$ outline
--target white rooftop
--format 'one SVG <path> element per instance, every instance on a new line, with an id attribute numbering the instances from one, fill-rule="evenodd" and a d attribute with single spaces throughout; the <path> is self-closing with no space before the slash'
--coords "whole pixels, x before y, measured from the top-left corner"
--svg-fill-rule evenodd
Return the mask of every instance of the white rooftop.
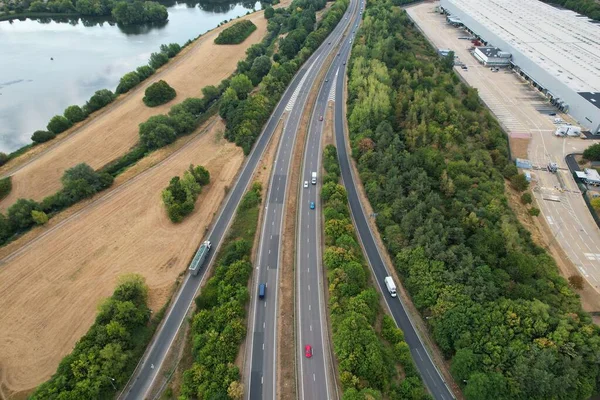
<path id="1" fill-rule="evenodd" d="M 577 92 L 600 92 L 600 25 L 570 10 L 559 9 L 537 0 L 447 0 L 472 17 L 500 38 L 509 43 L 539 65 Z M 511 49 L 501 49 L 506 52 Z"/>

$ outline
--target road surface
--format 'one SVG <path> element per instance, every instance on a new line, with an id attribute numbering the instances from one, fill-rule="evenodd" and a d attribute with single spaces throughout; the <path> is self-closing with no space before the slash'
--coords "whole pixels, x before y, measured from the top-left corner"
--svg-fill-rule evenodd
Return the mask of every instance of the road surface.
<path id="1" fill-rule="evenodd" d="M 296 136 L 308 97 L 319 73 L 325 65 L 328 55 L 334 51 L 338 42 L 342 37 L 353 16 L 357 14 L 357 0 L 352 0 L 344 17 L 329 36 L 308 60 L 303 68 L 306 72 L 295 89 L 285 109 L 288 113 L 275 159 L 265 207 L 258 254 L 257 270 L 254 279 L 255 285 L 253 289 L 252 306 L 253 313 L 249 331 L 248 360 L 249 387 L 246 393 L 248 399 L 274 399 L 278 396 L 276 391 L 277 377 L 277 300 L 283 221 L 290 165 Z M 262 300 L 257 296 L 258 284 L 266 284 L 266 295 Z"/>
<path id="2" fill-rule="evenodd" d="M 454 399 L 443 378 L 431 359 L 428 352 L 415 329 L 399 297 L 393 298 L 388 293 L 383 279 L 389 275 L 383 261 L 368 223 L 366 215 L 360 202 L 355 181 L 359 177 L 354 177 L 350 165 L 349 155 L 346 149 L 346 137 L 344 121 L 346 117 L 344 107 L 344 79 L 346 72 L 346 68 L 343 64 L 335 79 L 335 139 L 343 182 L 346 188 L 352 216 L 361 242 L 367 259 L 376 281 L 390 312 L 396 323 L 404 332 L 405 340 L 410 348 L 413 359 L 425 384 L 435 399 L 444 400 Z M 349 56 L 349 46 L 341 51 L 341 56 L 345 61 Z"/>
<path id="3" fill-rule="evenodd" d="M 328 70 L 318 93 L 314 110 L 310 122 L 308 136 L 305 148 L 301 179 L 299 183 L 301 187 L 300 200 L 298 207 L 298 218 L 296 252 L 296 277 L 296 321 L 297 337 L 298 391 L 300 400 L 318 400 L 338 398 L 335 382 L 329 381 L 335 372 L 331 367 L 330 348 L 327 332 L 327 320 L 325 316 L 328 311 L 324 299 L 324 292 L 328 286 L 322 282 L 323 273 L 322 268 L 321 226 L 322 218 L 320 196 L 320 190 L 322 181 L 321 170 L 322 143 L 321 139 L 325 121 L 323 120 L 327 110 L 328 101 L 332 98 L 332 84 L 343 62 L 342 57 L 336 57 Z M 352 29 L 348 33 L 339 52 L 348 51 L 351 45 L 349 41 L 353 36 L 361 20 L 356 16 L 352 20 Z M 312 357 L 306 358 L 305 345 L 312 346 Z M 311 174 L 317 172 L 318 177 L 316 186 L 311 183 Z M 315 209 L 310 208 L 310 202 L 315 202 Z M 304 187 L 304 182 L 308 182 L 308 187 Z"/>
<path id="4" fill-rule="evenodd" d="M 299 93 L 305 94 L 306 89 L 297 92 L 296 88 L 302 88 L 301 82 L 306 81 L 307 72 L 316 61 L 323 60 L 322 55 L 329 47 L 326 41 L 305 64 L 298 72 L 286 90 L 263 130 L 247 159 L 236 181 L 226 199 L 218 217 L 205 240 L 211 241 L 212 249 L 204 263 L 202 270 L 195 276 L 186 274 L 185 278 L 168 309 L 163 321 L 128 383 L 118 398 L 135 400 L 146 399 L 173 342 L 197 293 L 206 272 L 209 268 L 231 222 L 242 197 L 248 187 L 257 165 L 278 124 L 291 100 L 297 97 Z M 274 199 L 279 197 L 279 190 L 275 190 L 268 193 Z M 337 27 L 331 35 L 339 35 L 340 31 Z M 314 81 L 314 71 L 319 68 L 313 68 L 312 76 Z M 290 150 L 292 145 L 288 142 Z"/>

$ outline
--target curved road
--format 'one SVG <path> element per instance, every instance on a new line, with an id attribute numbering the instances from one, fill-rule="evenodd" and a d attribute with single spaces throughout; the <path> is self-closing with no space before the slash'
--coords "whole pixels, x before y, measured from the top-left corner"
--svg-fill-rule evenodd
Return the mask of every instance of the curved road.
<path id="1" fill-rule="evenodd" d="M 312 65 L 320 58 L 328 47 L 325 42 L 309 59 L 297 73 L 283 95 L 254 146 L 222 207 L 219 215 L 205 239 L 211 241 L 213 246 L 201 270 L 197 276 L 192 276 L 188 273 L 171 303 L 163 320 L 130 380 L 118 398 L 135 400 L 146 399 L 170 348 L 182 324 L 200 286 L 206 272 L 209 268 L 218 250 L 243 195 L 248 187 L 257 165 L 291 99 L 296 98 L 299 93 L 295 90 L 302 87 L 301 83 L 306 80 L 307 73 Z M 270 191 L 270 195 L 277 197 L 278 191 Z M 331 35 L 335 35 L 339 31 L 337 27 Z"/>
<path id="2" fill-rule="evenodd" d="M 285 108 L 288 113 L 275 159 L 268 191 L 258 253 L 258 261 L 254 278 L 255 285 L 252 300 L 253 315 L 249 330 L 250 340 L 247 347 L 249 354 L 246 372 L 249 384 L 246 396 L 250 399 L 274 399 L 278 396 L 276 391 L 277 377 L 277 324 L 279 265 L 281 258 L 281 244 L 286 195 L 292 155 L 297 133 L 308 98 L 321 69 L 325 67 L 327 58 L 342 38 L 352 15 L 357 13 L 357 0 L 352 0 L 344 17 L 329 36 L 308 60 L 303 68 L 306 72 L 299 83 L 295 87 L 292 95 Z M 259 284 L 266 284 L 266 296 L 261 300 L 257 294 Z"/>
<path id="3" fill-rule="evenodd" d="M 341 171 L 342 178 L 347 194 L 354 223 L 366 257 L 371 268 L 375 279 L 391 314 L 399 328 L 403 330 L 406 342 L 409 346 L 414 361 L 426 386 L 435 399 L 444 400 L 449 400 L 454 398 L 445 381 L 430 357 L 428 352 L 415 329 L 399 297 L 394 298 L 390 297 L 384 282 L 384 278 L 389 275 L 376 244 L 358 195 L 355 178 L 350 166 L 350 156 L 347 151 L 346 135 L 344 121 L 346 117 L 344 107 L 344 80 L 346 73 L 346 66 L 342 65 L 340 70 L 335 79 L 335 139 Z M 341 56 L 345 61 L 350 56 L 350 46 L 343 47 Z"/>

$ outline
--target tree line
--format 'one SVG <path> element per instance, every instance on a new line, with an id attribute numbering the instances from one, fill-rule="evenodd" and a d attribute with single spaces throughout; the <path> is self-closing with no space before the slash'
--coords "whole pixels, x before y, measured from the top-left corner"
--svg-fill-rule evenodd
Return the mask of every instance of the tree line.
<path id="1" fill-rule="evenodd" d="M 71 353 L 62 359 L 55 374 L 46 382 L 40 385 L 31 396 L 31 400 L 68 399 L 105 399 L 114 398 L 118 388 L 122 387 L 127 381 L 152 334 L 152 329 L 149 323 L 150 311 L 147 305 L 148 289 L 142 276 L 133 274 L 120 277 L 116 288 L 112 296 L 104 300 L 99 306 L 95 321 L 88 331 L 77 343 Z"/>
<path id="2" fill-rule="evenodd" d="M 257 29 L 256 25 L 252 21 L 244 19 L 235 23 L 231 26 L 225 29 L 215 38 L 214 43 L 219 45 L 226 44 L 237 44 L 241 43 L 253 32 Z"/>
<path id="3" fill-rule="evenodd" d="M 162 191 L 162 199 L 168 215 L 172 222 L 180 222 L 194 210 L 196 201 L 198 196 L 202 190 L 202 186 L 207 185 L 210 181 L 210 174 L 208 170 L 202 166 L 195 166 L 191 163 L 188 169 L 184 174 L 182 179 L 176 176 L 171 179 L 167 188 Z"/>
<path id="4" fill-rule="evenodd" d="M 426 399 L 430 398 L 413 363 L 408 345 L 404 340 L 403 333 L 391 318 L 384 314 L 380 304 L 379 294 L 370 282 L 370 275 L 358 243 L 350 215 L 345 188 L 339 184 L 340 174 L 336 148 L 332 145 L 327 145 L 323 154 L 325 173 L 321 195 L 325 220 L 325 250 L 323 256 L 323 263 L 327 271 L 329 294 L 329 309 L 331 320 L 333 347 L 338 363 L 339 378 L 343 389 L 342 400 L 361 400 L 386 398 L 419 399 Z M 376 327 L 377 323 L 383 317 L 381 327 Z"/>
<path id="5" fill-rule="evenodd" d="M 227 237 L 215 262 L 214 273 L 203 288 L 201 293 L 196 299 L 196 312 L 191 321 L 193 365 L 183 375 L 179 399 L 236 399 L 241 400 L 244 392 L 239 369 L 234 363 L 240 346 L 246 335 L 246 309 L 249 298 L 248 281 L 252 273 L 252 264 L 250 259 L 252 247 L 257 228 L 262 187 L 257 181 L 243 197 Z"/>
<path id="6" fill-rule="evenodd" d="M 548 3 L 552 5 L 559 5 L 568 9 L 575 11 L 584 15 L 596 21 L 600 21 L 600 3 L 594 0 L 542 0 L 543 2 Z"/>
<path id="7" fill-rule="evenodd" d="M 363 25 L 356 41 L 349 67 L 348 121 L 353 152 L 367 196 L 377 215 L 377 226 L 416 307 L 426 317 L 434 339 L 451 363 L 451 371 L 468 399 L 587 399 L 598 391 L 600 340 L 598 328 L 581 308 L 579 298 L 560 275 L 552 257 L 532 241 L 530 233 L 519 223 L 504 193 L 505 179 L 515 177 L 516 169 L 508 157 L 507 138 L 495 120 L 480 102 L 476 90 L 465 86 L 417 30 L 406 14 L 389 0 L 368 1 Z"/>
<path id="8" fill-rule="evenodd" d="M 59 14 L 78 15 L 86 17 L 111 16 L 118 24 L 125 25 L 133 25 L 137 24 L 165 22 L 168 18 L 168 12 L 166 7 L 158 2 L 142 0 L 126 1 L 98 0 L 51 0 L 47 1 L 41 0 L 17 0 L 2 3 L 0 10 L 9 14 L 13 13 L 22 14 L 32 13 L 38 15 L 47 13 L 50 14 Z"/>

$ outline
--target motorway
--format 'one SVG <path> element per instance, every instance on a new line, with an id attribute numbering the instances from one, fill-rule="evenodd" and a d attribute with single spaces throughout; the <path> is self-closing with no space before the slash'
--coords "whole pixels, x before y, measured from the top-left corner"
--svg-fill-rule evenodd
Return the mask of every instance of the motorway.
<path id="1" fill-rule="evenodd" d="M 329 36 L 308 60 L 303 68 L 306 72 L 295 89 L 285 109 L 288 113 L 275 159 L 268 191 L 258 253 L 257 271 L 254 277 L 254 288 L 251 307 L 253 314 L 250 326 L 250 341 L 247 347 L 249 354 L 246 373 L 249 378 L 249 389 L 246 393 L 248 399 L 273 399 L 277 397 L 277 327 L 279 267 L 281 256 L 283 219 L 292 155 L 299 126 L 310 93 L 320 72 L 326 65 L 327 58 L 336 48 L 350 22 L 352 15 L 358 15 L 357 0 L 352 0 L 344 17 Z M 266 284 L 266 296 L 261 300 L 257 295 L 258 284 Z"/>
<path id="2" fill-rule="evenodd" d="M 324 292 L 328 287 L 322 283 L 323 274 L 321 258 L 321 234 L 322 214 L 320 198 L 321 180 L 322 135 L 325 122 L 323 119 L 327 110 L 328 102 L 332 97 L 332 84 L 343 62 L 342 57 L 336 57 L 330 67 L 320 88 L 310 122 L 304 155 L 300 185 L 300 201 L 298 205 L 298 214 L 296 256 L 296 321 L 297 339 L 298 391 L 300 400 L 310 399 L 314 400 L 338 398 L 335 382 L 328 382 L 334 376 L 327 332 L 327 308 L 324 302 Z M 352 31 L 348 33 L 339 52 L 346 51 L 350 46 L 349 42 L 361 21 L 357 15 L 352 22 Z M 311 345 L 313 353 L 311 358 L 305 357 L 305 345 Z M 317 185 L 311 185 L 311 172 L 318 172 Z M 310 209 L 310 201 L 316 204 L 315 209 Z M 308 182 L 308 188 L 303 187 L 304 181 Z"/>
<path id="3" fill-rule="evenodd" d="M 308 83 L 313 82 L 321 64 L 317 64 L 315 68 L 310 68 L 318 61 L 323 62 L 325 55 L 333 46 L 328 46 L 327 42 L 341 35 L 342 20 L 329 37 L 299 70 L 284 93 L 248 157 L 236 181 L 228 195 L 220 212 L 205 240 L 211 241 L 212 249 L 204 263 L 202 270 L 196 276 L 186 275 L 151 343 L 139 363 L 131 378 L 118 398 L 136 400 L 148 398 L 149 393 L 170 348 L 185 318 L 208 269 L 211 265 L 232 220 L 241 199 L 249 185 L 256 168 L 280 120 L 290 105 L 300 95 L 305 99 L 309 89 L 303 85 L 309 76 Z M 280 201 L 279 207 L 283 206 L 283 192 L 277 189 L 269 191 L 269 204 L 276 204 Z M 288 155 L 293 146 L 294 136 L 282 136 L 281 144 L 286 143 L 289 150 Z M 299 120 L 298 113 L 291 114 L 286 125 L 290 124 L 292 117 L 296 118 L 296 126 Z M 286 178 L 275 171 L 276 182 Z M 279 238 L 270 242 L 278 248 Z M 272 371 L 275 371 L 273 358 Z M 267 273 L 264 269 L 258 272 Z M 312 70 L 312 74 L 307 73 Z M 261 239 L 261 244 L 265 242 Z"/>
<path id="4" fill-rule="evenodd" d="M 354 224 L 365 254 L 381 293 L 391 314 L 399 328 L 404 332 L 405 340 L 409 346 L 414 361 L 426 386 L 435 399 L 444 400 L 449 400 L 454 398 L 439 370 L 437 369 L 409 317 L 399 296 L 393 299 L 389 294 L 384 283 L 384 278 L 389 275 L 385 264 L 381 256 L 360 201 L 356 185 L 356 179 L 350 166 L 350 157 L 347 151 L 346 135 L 345 131 L 344 86 L 346 71 L 346 66 L 342 65 L 335 78 L 335 139 L 341 171 L 342 179 L 346 189 Z M 349 57 L 350 45 L 346 45 L 341 52 L 341 57 L 344 61 Z"/>

